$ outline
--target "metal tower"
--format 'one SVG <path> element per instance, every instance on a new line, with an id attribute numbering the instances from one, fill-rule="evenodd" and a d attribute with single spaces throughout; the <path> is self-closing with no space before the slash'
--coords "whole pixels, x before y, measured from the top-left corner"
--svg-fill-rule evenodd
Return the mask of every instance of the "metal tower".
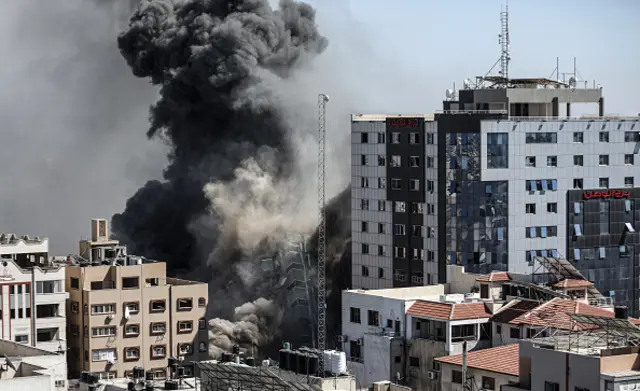
<path id="1" fill-rule="evenodd" d="M 318 201 L 319 213 L 317 271 L 318 296 L 317 333 L 317 349 L 323 352 L 325 348 L 325 317 L 326 301 L 325 278 L 326 248 L 326 230 L 325 207 L 325 166 L 326 122 L 325 118 L 326 110 L 326 104 L 329 100 L 328 96 L 324 94 L 318 94 L 318 135 L 319 139 L 318 160 Z M 319 354 L 318 369 L 318 376 L 324 377 L 324 366 L 323 353 Z"/>
<path id="2" fill-rule="evenodd" d="M 501 33 L 499 37 L 499 42 L 501 46 L 500 69 L 500 76 L 504 78 L 504 87 L 507 87 L 508 81 L 509 76 L 508 71 L 510 59 L 510 40 L 509 35 L 508 12 L 508 1 L 504 9 L 500 14 L 501 26 Z"/>

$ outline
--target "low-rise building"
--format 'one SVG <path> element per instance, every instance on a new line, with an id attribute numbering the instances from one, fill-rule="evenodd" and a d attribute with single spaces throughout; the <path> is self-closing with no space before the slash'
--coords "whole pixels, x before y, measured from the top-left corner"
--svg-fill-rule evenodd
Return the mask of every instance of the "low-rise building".
<path id="1" fill-rule="evenodd" d="M 440 369 L 431 376 L 437 379 L 438 387 L 431 388 L 431 390 L 448 391 L 462 390 L 463 379 L 465 376 L 472 390 L 500 390 L 503 385 L 513 384 L 519 382 L 519 344 L 510 344 L 466 353 L 466 364 L 462 354 L 436 358 L 435 361 Z"/>
<path id="2" fill-rule="evenodd" d="M 106 378 L 128 377 L 135 367 L 141 367 L 158 379 L 166 379 L 168 357 L 182 357 L 189 362 L 207 358 L 208 352 L 206 311 L 208 303 L 208 284 L 167 277 L 165 263 L 112 251 L 106 247 L 100 247 L 104 258 L 89 260 L 82 258 L 73 259 L 67 267 L 66 288 L 69 294 L 67 313 L 69 344 L 69 372 L 75 376 L 84 371 Z M 122 247 L 107 237 L 102 238 L 103 242 L 112 243 L 114 250 Z"/>
<path id="3" fill-rule="evenodd" d="M 56 353 L 10 341 L 0 339 L 0 375 L 0 391 L 23 391 L 27 390 L 48 391 L 67 391 L 66 355 L 62 353 Z"/>
<path id="4" fill-rule="evenodd" d="M 68 296 L 64 289 L 65 269 L 60 265 L 50 264 L 48 256 L 48 239 L 32 238 L 25 236 L 21 237 L 11 234 L 0 234 L 0 338 L 54 352 L 66 352 L 65 303 Z"/>

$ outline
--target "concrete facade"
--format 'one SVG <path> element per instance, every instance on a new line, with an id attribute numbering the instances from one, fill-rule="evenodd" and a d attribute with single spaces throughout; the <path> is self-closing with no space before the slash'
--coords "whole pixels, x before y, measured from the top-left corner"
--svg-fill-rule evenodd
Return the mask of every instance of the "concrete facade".
<path id="1" fill-rule="evenodd" d="M 509 374 L 493 372 L 472 368 L 467 368 L 467 376 L 469 383 L 473 384 L 474 389 L 483 390 L 501 390 L 502 386 L 518 382 L 518 376 L 509 375 Z M 453 364 L 442 363 L 440 371 L 439 391 L 457 391 L 461 389 L 461 384 L 457 378 L 461 372 L 461 366 Z"/>
<path id="2" fill-rule="evenodd" d="M 7 357 L 2 360 L 3 371 L 0 371 L 0 391 L 22 391 L 27 390 L 50 391 L 67 391 L 66 355 L 62 353 L 55 353 L 5 340 L 0 340 L 0 356 Z"/>

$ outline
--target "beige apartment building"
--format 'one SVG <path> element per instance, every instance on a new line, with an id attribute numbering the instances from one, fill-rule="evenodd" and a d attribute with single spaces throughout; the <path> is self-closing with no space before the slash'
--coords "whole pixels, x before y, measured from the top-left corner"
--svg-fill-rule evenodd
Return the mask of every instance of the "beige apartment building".
<path id="1" fill-rule="evenodd" d="M 166 277 L 166 263 L 135 256 L 126 255 L 126 251 L 111 251 L 103 242 L 108 242 L 115 249 L 123 250 L 117 241 L 110 240 L 108 235 L 95 235 L 108 232 L 106 228 L 102 230 L 92 229 L 92 241 L 82 241 L 81 246 L 93 245 L 100 247 L 99 258 L 93 257 L 90 261 L 85 258 L 74 259 L 66 270 L 66 289 L 69 294 L 67 314 L 69 357 L 69 373 L 74 376 L 83 371 L 91 372 L 105 378 L 128 376 L 134 367 L 141 367 L 154 374 L 154 379 L 164 379 L 167 375 L 168 358 L 173 357 L 195 362 L 207 356 L 207 332 L 206 311 L 208 303 L 208 284 Z M 92 220 L 92 226 L 106 226 L 106 220 Z M 89 253 L 96 254 L 91 248 L 85 248 Z"/>

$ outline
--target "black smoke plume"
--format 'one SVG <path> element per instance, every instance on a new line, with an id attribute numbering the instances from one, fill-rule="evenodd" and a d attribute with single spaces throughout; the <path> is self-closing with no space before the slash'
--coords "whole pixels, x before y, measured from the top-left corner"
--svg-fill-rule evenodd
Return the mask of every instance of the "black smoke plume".
<path id="1" fill-rule="evenodd" d="M 314 175 L 301 169 L 292 132 L 279 101 L 269 86 L 289 78 L 326 48 L 327 40 L 317 31 L 314 10 L 309 5 L 291 0 L 282 0 L 275 10 L 264 0 L 143 0 L 130 19 L 129 27 L 118 37 L 119 48 L 135 76 L 147 79 L 160 89 L 159 99 L 151 107 L 148 137 L 160 137 L 169 145 L 170 153 L 163 181 L 150 181 L 128 200 L 124 213 L 113 215 L 112 224 L 115 235 L 130 247 L 131 252 L 167 261 L 169 273 L 208 281 L 210 285 L 210 310 L 212 339 L 223 350 L 232 342 L 262 346 L 269 344 L 277 333 L 282 307 L 281 289 L 264 276 L 256 259 L 274 248 L 269 239 L 284 231 L 309 230 L 308 221 L 315 219 L 315 212 L 307 210 L 301 217 L 299 206 L 308 190 L 301 190 L 303 180 Z M 316 94 L 311 91 L 296 91 L 301 94 Z"/>

